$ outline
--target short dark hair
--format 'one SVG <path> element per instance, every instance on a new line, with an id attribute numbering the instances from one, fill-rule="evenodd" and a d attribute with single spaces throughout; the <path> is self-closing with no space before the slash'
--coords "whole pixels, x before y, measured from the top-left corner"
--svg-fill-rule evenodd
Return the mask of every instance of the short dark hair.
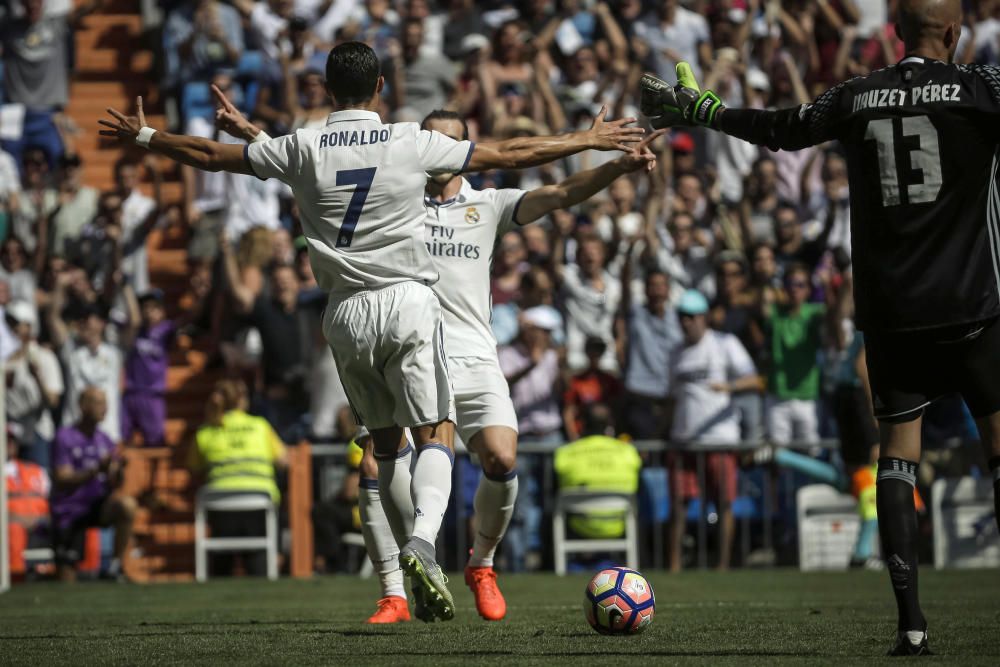
<path id="1" fill-rule="evenodd" d="M 456 121 L 462 124 L 462 140 L 468 140 L 469 134 L 467 123 L 464 118 L 456 112 L 448 110 L 438 109 L 428 114 L 423 120 L 421 124 L 421 129 L 427 130 L 430 122 L 435 120 L 446 121 Z"/>
<path id="2" fill-rule="evenodd" d="M 583 421 L 583 435 L 587 436 L 596 435 L 606 435 L 607 431 L 614 428 L 614 416 L 610 407 L 606 404 L 598 402 L 590 405 L 584 408 Z"/>
<path id="3" fill-rule="evenodd" d="M 329 54 L 326 66 L 326 87 L 339 106 L 349 106 L 356 105 L 369 101 L 375 94 L 378 81 L 381 74 L 381 67 L 377 56 L 372 48 L 362 42 L 345 42 L 333 48 Z"/>

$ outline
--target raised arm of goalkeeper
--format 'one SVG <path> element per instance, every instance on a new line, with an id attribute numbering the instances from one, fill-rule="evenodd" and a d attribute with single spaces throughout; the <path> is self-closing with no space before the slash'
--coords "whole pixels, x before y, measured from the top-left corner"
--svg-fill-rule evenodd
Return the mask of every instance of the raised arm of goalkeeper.
<path id="1" fill-rule="evenodd" d="M 676 67 L 678 82 L 673 86 L 650 74 L 644 74 L 640 82 L 642 114 L 648 116 L 653 127 L 698 126 L 710 128 L 755 144 L 766 146 L 774 150 L 797 150 L 836 138 L 838 104 L 843 83 L 823 93 L 814 103 L 779 110 L 727 109 L 721 99 L 711 90 L 701 90 L 688 63 L 680 61 Z"/>
<path id="2" fill-rule="evenodd" d="M 560 135 L 539 137 L 522 137 L 496 142 L 484 142 L 476 144 L 465 171 L 476 171 L 495 169 L 520 169 L 543 164 L 590 149 L 604 151 L 629 151 L 642 140 L 645 129 L 630 126 L 637 119 L 626 118 L 609 121 L 605 118 L 607 110 L 604 106 L 589 129 Z M 100 131 L 101 136 L 114 137 L 124 144 L 134 143 L 186 165 L 203 170 L 250 174 L 254 174 L 245 158 L 242 146 L 222 143 L 203 138 L 169 133 L 149 127 L 144 116 L 141 96 L 136 101 L 136 116 L 127 116 L 112 108 L 106 109 L 113 120 L 102 119 L 98 122 L 106 128 Z M 253 140 L 270 139 L 266 134 L 258 138 L 259 131 L 255 129 Z M 221 92 L 215 89 L 216 97 L 225 99 Z"/>

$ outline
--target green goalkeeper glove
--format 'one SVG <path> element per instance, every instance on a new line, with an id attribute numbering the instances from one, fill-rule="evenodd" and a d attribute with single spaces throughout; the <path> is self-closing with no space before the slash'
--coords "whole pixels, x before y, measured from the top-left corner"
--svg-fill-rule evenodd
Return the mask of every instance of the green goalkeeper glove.
<path id="1" fill-rule="evenodd" d="M 688 63 L 683 61 L 676 65 L 678 83 L 673 88 L 657 77 L 647 73 L 642 76 L 640 83 L 641 94 L 640 105 L 642 113 L 650 118 L 652 126 L 656 129 L 680 125 L 714 127 L 715 120 L 719 111 L 725 108 L 720 98 L 713 91 L 707 90 L 702 92 Z"/>

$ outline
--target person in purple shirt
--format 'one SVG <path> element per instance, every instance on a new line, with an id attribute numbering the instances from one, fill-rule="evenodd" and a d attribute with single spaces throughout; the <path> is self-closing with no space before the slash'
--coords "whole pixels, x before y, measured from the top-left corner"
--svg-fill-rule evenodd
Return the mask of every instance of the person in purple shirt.
<path id="1" fill-rule="evenodd" d="M 76 579 L 75 565 L 82 559 L 85 534 L 89 527 L 114 525 L 115 530 L 114 557 L 105 575 L 120 581 L 124 579 L 122 564 L 131 536 L 138 502 L 118 489 L 122 478 L 123 464 L 111 439 L 97 428 L 107 412 L 107 399 L 101 389 L 91 386 L 84 389 L 80 397 L 80 419 L 75 425 L 60 428 L 52 444 L 53 488 L 50 500 L 53 546 L 60 580 L 70 582 Z"/>
<path id="2" fill-rule="evenodd" d="M 134 432 L 138 431 L 142 435 L 144 446 L 155 446 L 164 444 L 164 429 L 166 417 L 166 402 L 165 397 L 169 352 L 177 330 L 176 324 L 166 318 L 162 291 L 154 289 L 139 296 L 139 307 L 141 311 L 141 326 L 127 354 L 125 362 L 125 390 L 122 398 L 121 427 L 123 442 L 128 443 Z"/>

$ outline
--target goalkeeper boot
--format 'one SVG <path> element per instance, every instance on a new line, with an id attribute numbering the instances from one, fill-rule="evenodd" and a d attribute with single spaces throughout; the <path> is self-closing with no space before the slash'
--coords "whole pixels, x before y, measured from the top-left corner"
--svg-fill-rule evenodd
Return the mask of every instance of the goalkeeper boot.
<path id="1" fill-rule="evenodd" d="M 926 628 L 922 631 L 898 631 L 896 641 L 887 654 L 889 656 L 920 656 L 933 655 L 928 646 L 928 636 Z M 918 635 L 912 638 L 911 635 Z"/>
<path id="2" fill-rule="evenodd" d="M 447 587 L 448 579 L 436 562 L 435 549 L 433 545 L 418 537 L 411 537 L 400 553 L 400 566 L 410 578 L 413 586 L 422 588 L 424 602 L 436 618 L 451 620 L 454 616 L 454 602 L 451 594 Z"/>
<path id="3" fill-rule="evenodd" d="M 422 622 L 429 623 L 433 623 L 436 619 L 434 612 L 430 608 L 425 601 L 424 590 L 423 586 L 415 582 L 411 583 L 411 592 L 414 603 L 413 615 Z"/>
<path id="4" fill-rule="evenodd" d="M 497 585 L 497 575 L 492 567 L 478 567 L 466 566 L 465 571 L 465 581 L 475 597 L 477 611 L 483 619 L 494 621 L 502 620 L 506 613 L 506 602 Z"/>
<path id="5" fill-rule="evenodd" d="M 406 598 L 398 596 L 388 596 L 381 599 L 377 602 L 377 611 L 365 621 L 369 624 L 389 624 L 410 621 L 411 619 Z"/>

